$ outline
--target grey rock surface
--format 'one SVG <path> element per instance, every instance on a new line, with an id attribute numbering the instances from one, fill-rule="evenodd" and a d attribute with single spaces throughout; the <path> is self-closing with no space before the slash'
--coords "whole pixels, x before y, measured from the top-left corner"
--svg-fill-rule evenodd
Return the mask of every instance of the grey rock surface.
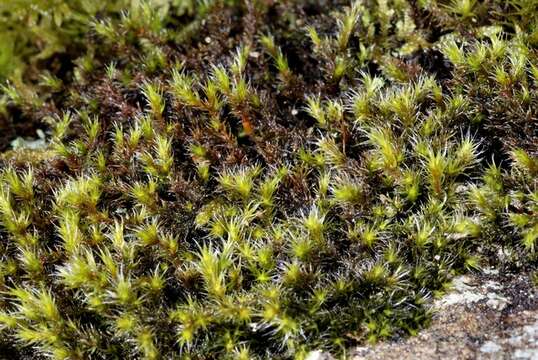
<path id="1" fill-rule="evenodd" d="M 351 358 L 355 360 L 378 359 L 412 360 L 455 359 L 538 359 L 538 292 L 530 280 L 528 274 L 502 274 L 495 270 L 490 270 L 478 275 L 467 275 L 456 278 L 453 282 L 453 290 L 433 304 L 434 314 L 431 325 L 420 332 L 418 336 L 382 342 L 375 345 L 355 348 Z"/>

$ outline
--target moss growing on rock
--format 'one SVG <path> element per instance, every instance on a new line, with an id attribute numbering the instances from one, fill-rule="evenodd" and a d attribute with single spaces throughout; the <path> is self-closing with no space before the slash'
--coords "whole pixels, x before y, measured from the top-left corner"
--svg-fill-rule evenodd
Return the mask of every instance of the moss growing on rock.
<path id="1" fill-rule="evenodd" d="M 428 323 L 430 299 L 444 291 L 455 274 L 477 270 L 488 262 L 507 267 L 535 268 L 538 231 L 537 159 L 537 9 L 533 1 L 252 1 L 214 1 L 149 1 L 120 4 L 117 11 L 76 18 L 83 26 L 68 70 L 60 71 L 49 63 L 31 65 L 48 80 L 37 84 L 31 73 L 4 87 L 6 141 L 25 134 L 20 128 L 41 126 L 49 133 L 46 154 L 24 160 L 24 151 L 5 153 L 0 159 L 0 288 L 0 346 L 15 357 L 98 358 L 304 358 L 313 348 L 344 354 L 350 345 L 413 333 Z"/>

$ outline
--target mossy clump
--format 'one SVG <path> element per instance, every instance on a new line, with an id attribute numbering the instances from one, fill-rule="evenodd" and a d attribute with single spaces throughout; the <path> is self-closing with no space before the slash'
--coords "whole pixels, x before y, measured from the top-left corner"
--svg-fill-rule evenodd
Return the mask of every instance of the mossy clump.
<path id="1" fill-rule="evenodd" d="M 535 1 L 404 0 L 310 1 L 147 1 L 128 2 L 75 19 L 83 25 L 66 71 L 58 71 L 53 62 L 30 65 L 50 81 L 37 83 L 31 74 L 5 86 L 2 119 L 15 137 L 18 123 L 46 129 L 48 143 L 43 156 L 25 159 L 23 149 L 0 156 L 0 350 L 14 358 L 96 359 L 159 358 L 305 358 L 311 350 L 322 349 L 344 356 L 351 345 L 414 333 L 428 323 L 430 299 L 448 289 L 452 276 L 488 265 L 536 271 L 538 236 L 538 10 Z"/>

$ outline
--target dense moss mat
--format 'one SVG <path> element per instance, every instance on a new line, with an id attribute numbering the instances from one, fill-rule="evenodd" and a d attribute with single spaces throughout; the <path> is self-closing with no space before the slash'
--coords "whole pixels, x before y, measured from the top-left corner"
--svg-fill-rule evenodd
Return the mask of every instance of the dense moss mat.
<path id="1" fill-rule="evenodd" d="M 0 156 L 0 353 L 10 358 L 104 359 L 169 358 L 304 358 L 310 350 L 323 349 L 343 357 L 352 345 L 411 334 L 427 324 L 431 299 L 445 291 L 454 275 L 492 265 L 511 270 L 535 270 L 538 232 L 538 4 L 532 0 L 471 0 L 245 1 L 199 1 L 155 0 L 102 2 L 103 6 L 88 7 L 76 2 L 8 1 L 0 4 L 1 35 L 18 41 L 20 49 L 2 48 L 0 75 L 4 77 L 0 138 L 6 151 L 12 139 L 43 129 L 48 137 L 47 149 L 12 149 Z"/>

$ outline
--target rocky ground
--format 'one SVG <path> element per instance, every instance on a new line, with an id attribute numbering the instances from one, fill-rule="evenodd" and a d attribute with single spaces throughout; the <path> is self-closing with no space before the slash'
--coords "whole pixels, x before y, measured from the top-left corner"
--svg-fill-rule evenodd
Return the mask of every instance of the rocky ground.
<path id="1" fill-rule="evenodd" d="M 538 294 L 527 274 L 501 274 L 496 270 L 490 270 L 481 275 L 460 277 L 455 280 L 453 291 L 435 303 L 435 313 L 431 326 L 424 330 L 416 337 L 390 342 L 381 343 L 372 347 L 363 347 L 355 349 L 352 359 L 479 359 L 538 359 Z"/>
<path id="2" fill-rule="evenodd" d="M 397 360 L 410 359 L 416 360 L 449 359 L 538 359 L 538 291 L 533 285 L 528 274 L 501 274 L 496 270 L 489 270 L 480 275 L 465 275 L 455 279 L 452 292 L 435 302 L 434 306 L 435 312 L 430 326 L 422 331 L 415 337 L 385 342 L 372 346 L 356 348 L 351 355 L 352 360 L 397 359 Z M 319 353 L 311 353 L 311 360 L 330 360 L 330 356 Z"/>

